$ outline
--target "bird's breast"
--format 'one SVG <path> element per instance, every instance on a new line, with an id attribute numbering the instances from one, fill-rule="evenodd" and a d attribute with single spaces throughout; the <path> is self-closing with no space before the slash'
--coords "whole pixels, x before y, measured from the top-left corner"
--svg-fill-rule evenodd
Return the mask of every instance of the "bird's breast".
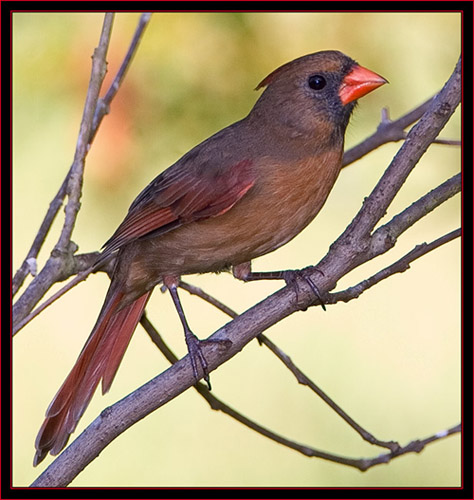
<path id="1" fill-rule="evenodd" d="M 249 203 L 256 202 L 254 211 L 258 214 L 248 224 L 256 228 L 255 240 L 260 240 L 260 247 L 255 250 L 262 255 L 275 249 L 289 241 L 303 230 L 314 218 L 323 206 L 340 170 L 342 153 L 333 151 L 306 158 L 296 163 L 289 165 L 265 165 L 263 169 L 265 173 L 265 180 L 259 188 L 262 192 L 256 194 L 254 200 L 249 199 Z"/>

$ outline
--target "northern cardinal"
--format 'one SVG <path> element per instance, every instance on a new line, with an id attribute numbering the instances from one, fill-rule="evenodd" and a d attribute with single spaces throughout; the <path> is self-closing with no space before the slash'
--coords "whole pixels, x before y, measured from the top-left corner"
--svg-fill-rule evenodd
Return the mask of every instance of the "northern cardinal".
<path id="1" fill-rule="evenodd" d="M 265 89 L 247 117 L 225 128 L 195 147 L 151 182 L 133 202 L 124 220 L 106 244 L 99 261 L 116 256 L 112 280 L 97 321 L 72 370 L 48 407 L 45 420 L 36 439 L 35 466 L 50 452 L 55 456 L 63 449 L 90 401 L 101 379 L 103 393 L 108 391 L 133 333 L 154 287 L 161 282 L 169 289 L 183 325 L 194 374 L 198 380 L 198 362 L 203 376 L 208 376 L 206 363 L 198 340 L 187 325 L 177 292 L 180 275 L 220 271 L 232 268 L 235 276 L 245 281 L 269 278 L 285 278 L 285 273 L 251 273 L 250 261 L 287 243 L 306 227 L 321 209 L 340 171 L 345 131 L 356 100 L 385 83 L 385 79 L 338 51 L 323 51 L 298 58 L 276 69 L 256 87 Z"/>

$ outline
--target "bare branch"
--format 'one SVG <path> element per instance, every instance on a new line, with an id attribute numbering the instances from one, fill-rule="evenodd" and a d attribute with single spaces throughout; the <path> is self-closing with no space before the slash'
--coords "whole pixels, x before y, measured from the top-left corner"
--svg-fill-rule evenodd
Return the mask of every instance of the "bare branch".
<path id="1" fill-rule="evenodd" d="M 93 121 L 92 130 L 89 139 L 89 143 L 92 143 L 95 136 L 104 116 L 109 113 L 110 105 L 113 99 L 118 91 L 132 61 L 145 30 L 151 18 L 151 13 L 143 13 L 140 18 L 127 53 L 120 67 L 107 92 L 106 95 L 98 100 Z"/>
<path id="2" fill-rule="evenodd" d="M 340 292 L 332 293 L 327 296 L 327 303 L 335 304 L 340 301 L 347 302 L 358 297 L 364 292 L 384 279 L 397 273 L 403 272 L 409 269 L 409 264 L 420 257 L 446 243 L 456 238 L 461 236 L 461 227 L 435 240 L 429 244 L 424 243 L 417 246 L 403 257 L 394 263 L 354 286 Z"/>
<path id="3" fill-rule="evenodd" d="M 365 440 L 371 444 L 383 447 L 388 448 L 392 451 L 396 451 L 400 448 L 399 444 L 393 441 L 382 441 L 378 439 L 356 422 L 320 388 L 306 375 L 296 366 L 289 356 L 285 353 L 266 337 L 261 334 L 260 341 L 272 351 L 293 374 L 299 383 L 308 387 L 322 399 L 327 404 L 347 423 Z"/>
<path id="4" fill-rule="evenodd" d="M 456 194 L 460 192 L 461 188 L 461 174 L 457 174 L 422 197 L 400 213 L 392 218 L 392 220 L 380 227 L 372 234 L 370 248 L 368 257 L 372 258 L 386 252 L 394 246 L 399 236 L 419 220 L 440 205 Z"/>
<path id="5" fill-rule="evenodd" d="M 85 158 L 89 149 L 89 138 L 91 134 L 93 119 L 100 91 L 107 69 L 107 63 L 106 59 L 114 17 L 112 13 L 105 14 L 103 27 L 98 47 L 94 51 L 92 59 L 92 70 L 82 119 L 73 163 L 68 176 L 67 190 L 68 202 L 65 208 L 65 222 L 59 240 L 56 245 L 55 250 L 62 253 L 67 250 L 80 206 L 80 199 L 82 192 L 83 173 L 85 164 Z"/>
<path id="6" fill-rule="evenodd" d="M 19 331 L 31 318 L 26 321 L 26 317 L 41 298 L 54 283 L 64 280 L 78 272 L 74 264 L 74 253 L 77 249 L 77 245 L 70 243 L 64 248 L 64 243 L 70 240 L 77 213 L 82 185 L 82 171 L 84 166 L 81 162 L 81 154 L 86 155 L 99 126 L 119 88 L 136 51 L 144 30 L 150 19 L 151 14 L 142 14 L 126 56 L 105 97 L 101 102 L 100 111 L 98 107 L 98 92 L 97 85 L 100 77 L 101 83 L 105 72 L 105 53 L 108 43 L 113 18 L 113 14 L 106 14 L 104 21 L 104 26 L 99 44 L 94 56 L 90 84 L 94 86 L 93 93 L 89 88 L 74 161 L 58 193 L 51 204 L 30 251 L 14 277 L 14 293 L 16 293 L 24 281 L 29 269 L 28 262 L 30 258 L 36 258 L 38 254 L 65 195 L 68 191 L 69 199 L 64 226 L 59 240 L 46 264 L 27 289 L 14 305 L 13 312 L 15 331 Z"/>
<path id="7" fill-rule="evenodd" d="M 279 358 L 282 362 L 293 374 L 299 383 L 308 387 L 322 399 L 345 421 L 360 434 L 362 438 L 372 444 L 388 448 L 394 451 L 400 447 L 399 444 L 392 441 L 388 442 L 378 440 L 373 435 L 358 424 L 321 389 L 294 364 L 290 357 L 264 335 L 260 334 L 257 338 L 260 344 L 264 345 L 274 354 Z M 216 299 L 209 295 L 199 288 L 184 282 L 180 282 L 180 287 L 210 303 L 233 318 L 237 317 L 238 314 Z M 252 428 L 258 432 L 260 431 L 248 424 L 244 424 Z M 144 328 L 150 333 L 147 327 Z"/>
<path id="8" fill-rule="evenodd" d="M 100 255 L 99 251 L 87 254 L 81 254 L 73 257 L 74 265 L 72 270 L 72 274 L 76 274 L 76 277 L 42 303 L 19 322 L 13 325 L 12 332 L 12 337 L 46 308 L 57 300 L 68 291 L 75 286 L 86 279 L 90 274 L 99 270 L 99 269 L 94 268 L 93 265 Z M 110 260 L 103 263 L 110 267 Z M 105 270 L 102 266 L 101 270 Z"/>
<path id="9" fill-rule="evenodd" d="M 412 441 L 407 445 L 401 448 L 396 452 L 379 455 L 380 456 L 370 459 L 359 459 L 359 468 L 362 472 L 376 465 L 387 463 L 391 461 L 394 458 L 410 453 L 420 453 L 429 444 L 457 433 L 461 433 L 461 424 L 457 424 L 451 428 L 437 432 L 437 433 L 422 440 L 416 440 Z"/>
<path id="10" fill-rule="evenodd" d="M 457 140 L 439 139 L 435 139 L 433 142 L 433 144 L 449 145 L 456 146 L 460 146 L 462 145 L 461 141 Z"/>
<path id="11" fill-rule="evenodd" d="M 427 111 L 434 97 L 432 97 L 416 108 L 394 121 L 390 121 L 388 109 L 384 108 L 382 112 L 381 122 L 377 128 L 376 132 L 360 143 L 344 153 L 342 164 L 343 168 L 356 161 L 370 152 L 376 149 L 382 145 L 391 142 L 396 142 L 405 139 L 406 135 L 404 129 L 415 122 L 420 119 L 423 114 Z"/>
<path id="12" fill-rule="evenodd" d="M 434 98 L 431 98 L 393 122 L 389 117 L 389 112 L 387 108 L 382 109 L 382 114 L 381 121 L 374 133 L 362 142 L 345 152 L 343 157 L 342 168 L 348 166 L 372 151 L 389 142 L 397 142 L 405 139 L 407 135 L 404 129 L 421 118 L 421 117 L 428 109 Z M 462 141 L 442 139 L 436 139 L 431 143 L 460 146 Z"/>
<path id="13" fill-rule="evenodd" d="M 88 140 L 90 136 L 95 107 L 99 96 L 100 88 L 106 72 L 106 56 L 108 48 L 114 15 L 107 12 L 104 19 L 103 27 L 98 47 L 94 51 L 91 74 L 73 163 L 67 175 L 65 182 L 65 191 L 68 196 L 68 202 L 65 209 L 65 219 L 61 234 L 45 266 L 35 278 L 13 307 L 14 325 L 22 320 L 46 292 L 52 284 L 63 279 L 71 274 L 64 270 L 71 267 L 73 255 L 77 249 L 77 245 L 73 244 L 70 239 L 80 205 L 79 201 L 81 194 L 84 163 L 89 147 Z"/>
<path id="14" fill-rule="evenodd" d="M 12 296 L 14 297 L 24 282 L 25 279 L 29 273 L 30 267 L 27 263 L 32 259 L 36 259 L 48 234 L 54 220 L 63 202 L 66 193 L 67 177 L 66 177 L 57 193 L 50 204 L 44 219 L 35 237 L 32 245 L 20 267 L 16 272 L 12 280 Z"/>
<path id="15" fill-rule="evenodd" d="M 105 409 L 59 457 L 32 483 L 31 487 L 65 487 L 99 454 L 102 449 L 132 424 L 166 403 L 182 391 L 189 381 L 193 379 L 190 363 L 185 367 L 186 356 L 167 370 L 112 406 Z M 208 401 L 213 409 L 222 411 L 231 416 L 250 428 L 281 444 L 310 457 L 315 457 L 354 467 L 362 471 L 381 463 L 386 463 L 394 458 L 410 452 L 419 452 L 428 444 L 460 431 L 460 425 L 438 433 L 424 440 L 416 440 L 389 453 L 369 459 L 354 459 L 335 455 L 288 440 L 251 421 L 214 397 L 202 383 L 195 387 Z M 166 346 L 165 352 L 170 361 L 177 358 Z M 148 330 L 153 328 L 145 317 L 144 322 Z M 234 322 L 226 326 L 231 328 Z M 164 343 L 160 339 L 157 344 Z M 158 336 L 156 330 L 153 336 Z"/>
<path id="16" fill-rule="evenodd" d="M 189 283 L 182 281 L 181 280 L 179 286 L 191 294 L 198 296 L 215 307 L 223 312 L 232 318 L 237 318 L 238 314 L 219 300 L 203 291 L 202 289 Z"/>
<path id="17" fill-rule="evenodd" d="M 141 16 L 128 51 L 120 68 L 104 98 L 98 99 L 88 140 L 88 148 L 95 136 L 104 116 L 109 112 L 111 102 L 115 96 L 119 88 L 135 54 L 144 31 L 151 17 L 151 13 L 144 13 Z M 66 189 L 70 173 L 72 166 L 60 188 L 50 205 L 46 215 L 43 221 L 31 247 L 21 266 L 17 271 L 12 281 L 12 292 L 14 296 L 22 285 L 29 271 L 28 261 L 33 258 L 36 259 L 66 194 Z"/>
<path id="18" fill-rule="evenodd" d="M 339 463 L 350 464 L 351 459 L 334 455 L 297 443 L 271 431 L 246 417 L 229 406 L 216 397 L 208 388 L 205 384 L 199 382 L 194 387 L 207 402 L 213 410 L 222 412 L 228 415 L 254 431 L 278 443 L 300 452 L 306 455 L 327 459 Z M 141 323 L 155 344 L 165 356 L 169 362 L 173 364 L 177 362 L 178 358 L 174 355 L 145 315 L 141 318 Z M 196 287 L 190 287 L 196 291 L 207 301 L 214 305 L 220 302 L 215 299 Z M 265 336 L 259 336 L 266 341 L 271 351 L 274 346 Z M 226 307 L 217 306 L 219 309 L 224 310 Z M 232 312 L 233 317 L 237 316 L 236 312 Z"/>

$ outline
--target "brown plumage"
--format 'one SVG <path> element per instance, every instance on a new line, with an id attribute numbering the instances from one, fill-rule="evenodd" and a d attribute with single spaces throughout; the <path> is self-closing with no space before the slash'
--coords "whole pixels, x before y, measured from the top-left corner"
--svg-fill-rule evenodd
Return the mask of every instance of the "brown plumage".
<path id="1" fill-rule="evenodd" d="M 264 79 L 257 88 L 267 87 L 247 117 L 217 133 L 194 148 L 150 183 L 135 200 L 123 222 L 106 244 L 100 262 L 116 253 L 116 263 L 111 284 L 97 322 L 75 365 L 50 405 L 36 441 L 35 466 L 49 453 L 58 454 L 66 444 L 101 380 L 103 393 L 109 389 L 127 346 L 153 288 L 162 281 L 169 288 L 183 324 L 194 373 L 198 379 L 197 360 L 207 381 L 207 365 L 199 347 L 199 342 L 189 330 L 175 289 L 181 275 L 218 271 L 237 266 L 239 278 L 252 279 L 248 262 L 276 249 L 296 236 L 316 215 L 323 205 L 338 175 L 341 165 L 345 130 L 357 99 L 386 82 L 383 78 L 362 67 L 339 51 L 325 51 L 301 57 L 277 69 Z"/>

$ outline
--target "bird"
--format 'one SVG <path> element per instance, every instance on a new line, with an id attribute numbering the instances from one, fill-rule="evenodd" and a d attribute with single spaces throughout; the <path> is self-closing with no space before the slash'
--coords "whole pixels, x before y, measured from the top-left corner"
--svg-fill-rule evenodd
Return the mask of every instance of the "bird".
<path id="1" fill-rule="evenodd" d="M 35 442 L 34 466 L 42 462 L 49 452 L 55 456 L 64 448 L 100 383 L 104 394 L 109 390 L 129 342 L 155 286 L 161 284 L 169 290 L 182 323 L 195 380 L 203 377 L 209 382 L 207 364 L 201 349 L 201 342 L 189 328 L 177 291 L 180 277 L 184 275 L 232 270 L 235 277 L 245 281 L 257 279 L 288 279 L 288 272 L 251 272 L 251 261 L 284 245 L 301 232 L 321 210 L 336 180 L 341 167 L 345 130 L 358 99 L 386 83 L 386 79 L 361 65 L 340 51 L 328 50 L 305 55 L 280 66 L 261 81 L 256 90 L 264 90 L 247 116 L 216 133 L 196 146 L 151 181 L 132 203 L 123 221 L 105 244 L 96 265 L 115 258 L 109 289 L 95 325 L 75 364 L 49 406 Z"/>

